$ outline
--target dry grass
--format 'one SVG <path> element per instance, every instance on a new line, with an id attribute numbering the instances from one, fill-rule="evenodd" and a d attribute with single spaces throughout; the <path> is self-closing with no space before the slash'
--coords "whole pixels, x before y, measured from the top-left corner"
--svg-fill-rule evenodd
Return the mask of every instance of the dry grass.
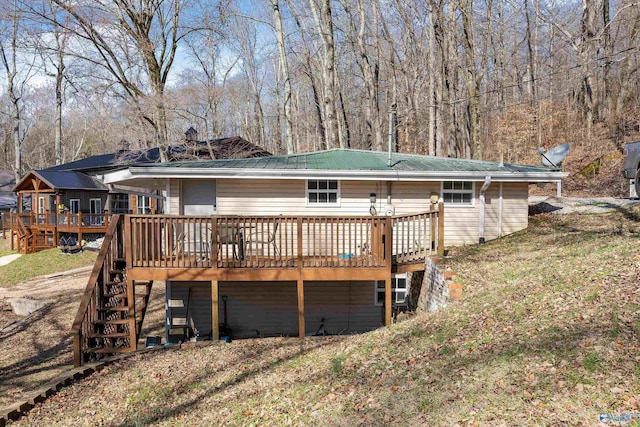
<path id="1" fill-rule="evenodd" d="M 481 246 L 459 248 L 453 251 L 453 264 L 465 286 L 464 299 L 439 312 L 422 315 L 395 326 L 352 337 L 307 338 L 302 349 L 297 339 L 248 340 L 164 350 L 122 361 L 65 390 L 29 413 L 19 425 L 337 425 L 595 425 L 600 413 L 640 413 L 640 297 L 639 293 L 640 247 L 640 209 L 608 215 L 538 216 L 527 231 Z"/>
<path id="2" fill-rule="evenodd" d="M 9 287 L 13 285 L 27 281 L 37 276 L 46 275 L 94 264 L 98 252 L 86 250 L 76 254 L 65 254 L 56 248 L 44 250 L 33 254 L 24 255 L 16 260 L 5 266 L 0 266 L 0 287 Z"/>
<path id="3" fill-rule="evenodd" d="M 16 251 L 12 251 L 11 248 L 11 243 L 10 239 L 8 239 L 0 238 L 0 256 L 2 256 L 16 253 Z"/>
<path id="4" fill-rule="evenodd" d="M 76 314 L 81 296 L 86 286 L 89 273 L 72 277 L 62 276 L 49 280 L 41 278 L 3 290 L 0 294 L 7 298 L 20 297 L 49 301 L 50 305 L 26 318 L 22 325 L 8 333 L 0 334 L 0 408 L 10 405 L 20 399 L 25 399 L 31 393 L 71 367 L 72 363 L 72 339 L 70 333 L 71 325 Z M 145 334 L 157 334 L 163 330 L 164 310 L 164 285 L 160 283 L 152 288 L 152 295 L 145 325 Z M 11 312 L 0 311 L 0 329 L 11 322 L 20 318 Z"/>

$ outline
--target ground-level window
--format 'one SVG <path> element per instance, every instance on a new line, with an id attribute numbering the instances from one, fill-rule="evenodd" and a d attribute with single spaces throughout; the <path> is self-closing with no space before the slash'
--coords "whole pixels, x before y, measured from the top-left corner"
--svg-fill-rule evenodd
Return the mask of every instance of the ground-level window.
<path id="1" fill-rule="evenodd" d="M 397 305 L 402 305 L 406 304 L 407 300 L 408 285 L 407 280 L 407 273 L 392 275 L 392 304 Z M 375 298 L 375 304 L 378 306 L 383 306 L 385 298 L 385 281 L 376 281 Z"/>
<path id="2" fill-rule="evenodd" d="M 307 204 L 312 205 L 337 205 L 339 201 L 339 185 L 337 180 L 307 180 Z"/>
<path id="3" fill-rule="evenodd" d="M 72 214 L 76 214 L 80 212 L 80 199 L 70 199 L 69 202 L 69 212 Z"/>
<path id="4" fill-rule="evenodd" d="M 144 196 L 139 195 L 137 196 L 136 213 L 139 214 L 150 214 L 151 212 L 150 197 L 148 196 Z"/>
<path id="5" fill-rule="evenodd" d="M 472 206 L 474 199 L 474 184 L 470 181 L 443 181 L 442 186 L 442 197 L 445 204 L 454 205 Z"/>

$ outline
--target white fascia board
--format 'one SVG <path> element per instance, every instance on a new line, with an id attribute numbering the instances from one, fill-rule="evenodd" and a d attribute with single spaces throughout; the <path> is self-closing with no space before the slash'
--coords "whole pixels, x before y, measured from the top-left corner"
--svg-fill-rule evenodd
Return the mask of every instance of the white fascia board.
<path id="1" fill-rule="evenodd" d="M 227 169 L 155 167 L 152 168 L 133 167 L 105 174 L 104 183 L 113 183 L 137 179 L 160 178 L 209 178 L 214 179 L 225 178 L 248 179 L 325 179 L 348 180 L 391 181 L 441 181 L 446 180 L 469 181 L 484 181 L 486 176 L 491 176 L 493 182 L 557 182 L 569 175 L 564 172 L 551 171 L 547 172 L 476 171 L 461 172 L 457 171 L 445 172 L 441 171 L 431 172 L 381 171 L 358 171 L 350 170 L 336 171 L 314 170 L 264 170 L 231 168 Z"/>
<path id="2" fill-rule="evenodd" d="M 130 169 L 124 169 L 120 170 L 106 173 L 102 176 L 103 183 L 108 184 L 129 180 L 134 178 Z"/>

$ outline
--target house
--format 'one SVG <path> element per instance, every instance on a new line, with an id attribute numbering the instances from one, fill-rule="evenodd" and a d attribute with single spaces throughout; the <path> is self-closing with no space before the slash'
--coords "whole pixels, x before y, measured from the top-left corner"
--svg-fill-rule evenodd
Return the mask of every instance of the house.
<path id="1" fill-rule="evenodd" d="M 163 211 L 163 198 L 160 192 L 144 188 L 104 184 L 101 179 L 102 175 L 110 170 L 128 165 L 156 163 L 160 161 L 160 151 L 158 147 L 145 150 L 130 151 L 126 141 L 119 152 L 93 156 L 42 170 L 34 170 L 25 175 L 13 189 L 18 195 L 18 211 L 13 224 L 19 251 L 28 252 L 57 245 L 63 234 L 73 235 L 79 243 L 86 234 L 105 234 L 112 214 L 127 213 L 155 214 Z M 264 150 L 239 137 L 225 138 L 208 141 L 195 141 L 198 132 L 190 128 L 183 143 L 173 145 L 166 150 L 171 161 L 205 158 L 245 157 L 271 155 Z"/>
<path id="2" fill-rule="evenodd" d="M 102 249 L 120 262 L 110 282 L 119 284 L 116 290 L 102 290 L 105 284 L 91 283 L 74 325 L 77 364 L 94 351 L 108 353 L 134 348 L 152 280 L 165 280 L 167 304 L 167 340 L 176 342 L 191 336 L 219 338 L 220 334 L 241 337 L 278 335 L 305 336 L 322 330 L 337 333 L 364 332 L 390 323 L 393 306 L 405 303 L 409 285 L 406 273 L 424 270 L 425 258 L 443 252 L 444 246 L 467 244 L 497 238 L 528 227 L 528 185 L 540 182 L 560 183 L 566 174 L 557 169 L 469 160 L 351 150 L 333 150 L 272 157 L 133 165 L 104 173 L 103 183 L 150 188 L 164 192 L 164 216 L 156 217 L 145 215 L 126 216 L 112 232 L 118 242 Z M 98 320 L 89 300 L 99 294 L 120 295 L 119 306 L 136 316 L 124 314 Z M 114 269 L 108 259 L 103 258 L 103 272 Z M 113 340 L 131 334 L 122 342 Z"/>
<path id="3" fill-rule="evenodd" d="M 17 204 L 16 197 L 12 190 L 14 184 L 15 176 L 13 171 L 4 169 L 0 169 L 0 232 L 2 232 L 3 238 L 6 238 L 6 234 L 10 231 L 10 224 L 9 219 L 11 210 L 15 209 Z"/>

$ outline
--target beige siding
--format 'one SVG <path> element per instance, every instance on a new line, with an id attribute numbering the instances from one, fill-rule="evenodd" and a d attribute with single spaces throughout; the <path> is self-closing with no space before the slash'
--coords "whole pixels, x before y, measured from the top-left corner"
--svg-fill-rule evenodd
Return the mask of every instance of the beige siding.
<path id="1" fill-rule="evenodd" d="M 474 206 L 445 206 L 445 246 L 478 243 L 478 222 L 479 218 L 478 199 L 478 192 L 481 184 L 477 181 L 475 187 L 476 192 Z M 402 182 L 400 183 L 393 183 L 392 192 L 392 202 L 396 209 L 396 214 L 406 214 L 418 212 L 423 212 L 429 209 L 429 199 L 432 192 L 440 195 L 441 191 L 441 182 Z"/>
<path id="2" fill-rule="evenodd" d="M 180 192 L 181 184 L 181 180 L 177 179 L 170 179 L 169 182 L 167 198 L 166 205 L 168 209 L 167 214 L 178 215 L 182 213 L 180 199 L 181 190 Z"/>
<path id="3" fill-rule="evenodd" d="M 217 193 L 217 212 L 221 215 L 348 215 L 369 215 L 369 195 L 374 192 L 377 196 L 376 207 L 379 214 L 383 214 L 386 201 L 386 182 L 364 181 L 340 181 L 340 206 L 306 206 L 305 180 L 229 179 L 218 179 L 216 183 Z M 446 206 L 445 211 L 445 246 L 477 243 L 479 238 L 479 192 L 482 182 L 475 182 L 475 198 L 473 206 Z M 423 212 L 429 209 L 429 200 L 431 193 L 441 194 L 441 184 L 437 182 L 393 182 L 392 187 L 392 204 L 395 208 L 396 215 Z M 508 234 L 527 227 L 528 208 L 527 201 L 528 183 L 503 183 L 503 196 L 502 235 Z M 485 238 L 489 240 L 499 236 L 498 214 L 499 206 L 499 183 L 493 182 L 486 193 L 485 230 Z M 170 183 L 169 200 L 171 214 L 180 209 L 179 195 L 179 180 L 172 179 Z"/>
<path id="4" fill-rule="evenodd" d="M 185 326 L 197 329 L 201 337 L 209 337 L 211 334 L 211 282 L 183 282 L 173 281 L 167 299 L 167 307 L 168 325 L 170 329 L 179 329 Z"/>
<path id="5" fill-rule="evenodd" d="M 227 321 L 233 332 L 233 337 L 238 338 L 265 336 L 276 334 L 296 336 L 298 332 L 297 288 L 295 282 L 220 282 L 219 287 L 219 320 L 221 325 L 224 320 L 222 296 L 227 296 Z M 305 307 L 306 333 L 310 335 L 317 331 L 322 322 L 324 331 L 331 334 L 364 332 L 383 326 L 383 307 L 375 305 L 375 284 L 370 281 L 344 281 L 342 282 L 305 282 Z M 179 328 L 183 325 L 192 325 L 199 330 L 201 336 L 209 336 L 211 332 L 211 307 L 210 282 L 175 282 L 171 283 L 168 301 L 168 315 L 170 327 Z"/>
<path id="6" fill-rule="evenodd" d="M 321 323 L 321 319 L 324 318 L 323 329 L 331 334 L 345 334 L 369 331 L 383 326 L 384 320 L 383 306 L 375 306 L 375 284 L 371 281 L 346 281 L 344 282 L 305 282 L 304 286 L 305 292 L 305 318 L 306 334 L 312 334 L 317 331 Z"/>
<path id="7" fill-rule="evenodd" d="M 340 206 L 306 206 L 306 180 L 282 180 L 248 179 L 246 180 L 217 180 L 217 199 L 218 213 L 222 215 L 229 215 L 241 213 L 245 215 L 278 215 L 282 213 L 292 215 L 369 215 L 369 193 L 375 193 L 379 184 L 375 182 L 359 181 L 345 181 L 340 183 Z"/>
<path id="8" fill-rule="evenodd" d="M 503 235 L 510 234 L 528 227 L 528 184 L 524 183 L 504 183 L 503 188 Z"/>
<path id="9" fill-rule="evenodd" d="M 219 318 L 221 325 L 224 319 L 222 298 L 225 294 L 228 298 L 228 324 L 232 330 L 232 336 L 237 338 L 256 337 L 273 334 L 298 335 L 297 299 L 296 282 L 221 282 L 219 286 L 220 304 Z"/>

